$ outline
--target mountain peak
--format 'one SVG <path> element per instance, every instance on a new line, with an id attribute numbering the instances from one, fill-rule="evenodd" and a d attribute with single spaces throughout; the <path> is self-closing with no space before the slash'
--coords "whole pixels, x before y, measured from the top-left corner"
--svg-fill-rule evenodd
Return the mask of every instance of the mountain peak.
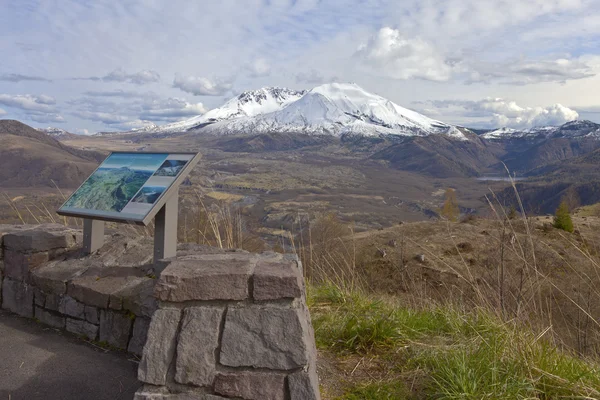
<path id="1" fill-rule="evenodd" d="M 456 127 L 433 120 L 414 111 L 406 109 L 381 96 L 370 93 L 354 83 L 328 83 L 316 87 L 308 91 L 301 91 L 278 87 L 268 87 L 244 92 L 228 101 L 222 106 L 197 117 L 149 130 L 154 133 L 164 133 L 197 130 L 207 134 L 221 135 L 236 134 L 254 134 L 278 132 L 339 136 L 345 134 L 352 134 L 366 136 L 388 135 L 407 136 L 425 136 L 433 134 L 440 134 L 462 140 L 466 140 L 466 136 Z"/>

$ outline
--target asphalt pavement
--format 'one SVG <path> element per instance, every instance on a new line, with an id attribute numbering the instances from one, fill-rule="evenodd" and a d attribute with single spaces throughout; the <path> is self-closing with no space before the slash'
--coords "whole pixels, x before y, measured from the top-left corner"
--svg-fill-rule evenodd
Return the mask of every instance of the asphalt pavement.
<path id="1" fill-rule="evenodd" d="M 115 351 L 107 351 L 96 347 L 68 333 L 45 326 L 33 320 L 19 317 L 0 309 L 0 400 L 109 400 L 132 399 L 135 392 L 140 385 L 136 378 L 137 364 L 131 355 Z"/>

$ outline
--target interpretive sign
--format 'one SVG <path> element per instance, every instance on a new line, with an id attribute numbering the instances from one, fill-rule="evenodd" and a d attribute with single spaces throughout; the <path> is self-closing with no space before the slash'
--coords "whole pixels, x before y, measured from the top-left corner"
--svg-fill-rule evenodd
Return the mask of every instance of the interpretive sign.
<path id="1" fill-rule="evenodd" d="M 95 218 L 105 220 L 121 222 L 130 222 L 147 225 L 154 216 L 151 212 L 180 177 L 184 178 L 193 166 L 191 162 L 197 153 L 131 153 L 113 152 L 104 161 L 90 176 L 71 196 L 58 211 L 60 215 Z"/>
<path id="2" fill-rule="evenodd" d="M 177 219 L 178 187 L 200 159 L 197 153 L 153 153 L 131 152 L 112 152 L 102 163 L 56 212 L 60 215 L 84 218 L 84 244 L 89 252 L 96 250 L 103 243 L 103 221 L 124 222 L 142 225 L 148 225 L 155 216 L 155 250 L 164 255 L 164 245 L 157 250 L 157 240 L 172 241 L 172 236 L 177 234 Z M 166 253 L 173 253 L 172 249 Z M 173 247 L 171 242 L 168 247 Z"/>

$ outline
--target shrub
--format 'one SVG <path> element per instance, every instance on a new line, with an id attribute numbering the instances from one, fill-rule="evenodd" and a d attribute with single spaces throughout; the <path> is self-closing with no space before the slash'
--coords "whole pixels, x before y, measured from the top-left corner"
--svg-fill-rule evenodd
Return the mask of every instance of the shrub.
<path id="1" fill-rule="evenodd" d="M 573 232 L 574 230 L 573 224 L 567 203 L 564 201 L 562 201 L 559 206 L 557 210 L 554 218 L 554 222 L 553 226 L 558 229 L 561 229 L 568 232 Z"/>
<path id="2" fill-rule="evenodd" d="M 445 193 L 445 200 L 441 212 L 441 216 L 453 222 L 457 221 L 459 214 L 459 208 L 458 204 L 455 190 L 451 188 L 448 188 Z"/>

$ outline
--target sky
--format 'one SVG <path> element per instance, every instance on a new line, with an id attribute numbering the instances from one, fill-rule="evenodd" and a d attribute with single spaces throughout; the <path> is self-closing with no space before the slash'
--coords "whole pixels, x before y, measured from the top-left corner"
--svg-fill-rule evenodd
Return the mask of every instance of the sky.
<path id="1" fill-rule="evenodd" d="M 443 122 L 477 128 L 507 127 L 520 128 L 543 125 L 558 125 L 577 118 L 600 122 L 600 0 L 197 0 L 18 0 L 0 0 L 0 118 L 16 119 L 36 127 L 58 127 L 74 133 L 88 134 L 100 131 L 121 131 L 157 124 L 164 124 L 200 115 L 244 91 L 269 86 L 308 89 L 330 82 L 354 82 L 369 91 Z"/>

